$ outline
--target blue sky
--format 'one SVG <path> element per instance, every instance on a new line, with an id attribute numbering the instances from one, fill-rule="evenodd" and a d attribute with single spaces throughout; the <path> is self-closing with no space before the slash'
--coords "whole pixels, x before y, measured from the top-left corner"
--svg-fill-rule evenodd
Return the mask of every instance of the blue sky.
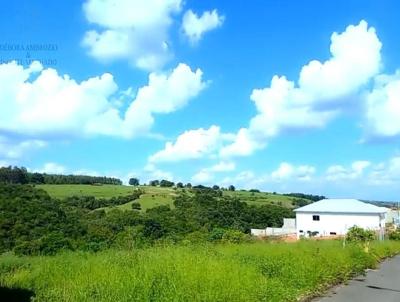
<path id="1" fill-rule="evenodd" d="M 0 13 L 0 165 L 24 165 L 32 170 L 54 173 L 84 173 L 115 176 L 124 179 L 135 176 L 144 181 L 156 178 L 195 183 L 228 185 L 282 192 L 299 191 L 337 197 L 350 197 L 396 201 L 399 197 L 400 163 L 400 46 L 400 4 L 396 1 L 191 1 L 171 0 L 127 1 L 95 0 L 58 2 L 21 0 L 17 3 L 6 3 Z M 29 50 L 30 45 L 48 50 Z"/>

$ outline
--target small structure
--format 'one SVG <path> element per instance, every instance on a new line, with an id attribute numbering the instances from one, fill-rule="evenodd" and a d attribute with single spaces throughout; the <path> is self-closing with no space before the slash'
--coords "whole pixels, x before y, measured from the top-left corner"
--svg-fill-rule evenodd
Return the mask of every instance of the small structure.
<path id="1" fill-rule="evenodd" d="M 279 236 L 285 236 L 289 235 L 296 234 L 296 220 L 293 218 L 284 218 L 283 221 L 283 226 L 280 228 L 274 228 L 268 227 L 265 229 L 251 229 L 251 234 L 258 237 Z"/>
<path id="2" fill-rule="evenodd" d="M 354 199 L 325 199 L 294 210 L 296 213 L 296 227 L 297 237 L 305 236 L 306 237 L 315 236 L 324 237 L 345 235 L 350 227 L 356 226 L 376 231 L 382 236 L 384 232 L 387 212 L 387 209 L 380 207 Z"/>

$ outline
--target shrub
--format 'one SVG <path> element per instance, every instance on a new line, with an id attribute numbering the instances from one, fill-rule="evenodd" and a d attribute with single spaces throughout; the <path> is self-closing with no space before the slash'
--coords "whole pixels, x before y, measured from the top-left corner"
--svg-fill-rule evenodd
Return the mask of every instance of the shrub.
<path id="1" fill-rule="evenodd" d="M 132 205 L 132 209 L 135 210 L 141 210 L 141 206 L 139 202 L 133 202 Z"/>
<path id="2" fill-rule="evenodd" d="M 354 226 L 348 230 L 346 237 L 346 240 L 350 242 L 359 242 L 364 243 L 369 242 L 374 240 L 376 236 L 375 235 L 374 231 L 370 230 L 366 230 L 360 227 Z"/>
<path id="3" fill-rule="evenodd" d="M 244 234 L 244 233 L 238 230 L 226 230 L 222 237 L 222 241 L 224 242 L 235 243 L 240 243 L 247 242 L 251 240 L 251 238 L 248 234 Z"/>
<path id="4" fill-rule="evenodd" d="M 400 229 L 397 229 L 389 233 L 389 239 L 392 240 L 400 240 Z"/>

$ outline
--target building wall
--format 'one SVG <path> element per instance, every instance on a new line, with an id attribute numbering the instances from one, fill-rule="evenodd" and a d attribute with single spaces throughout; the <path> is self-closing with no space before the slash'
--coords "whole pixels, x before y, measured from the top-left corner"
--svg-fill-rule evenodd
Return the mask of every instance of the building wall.
<path id="1" fill-rule="evenodd" d="M 334 213 L 296 213 L 296 224 L 297 236 L 299 237 L 303 235 L 307 236 L 308 231 L 314 232 L 318 232 L 318 236 L 326 236 L 335 235 L 330 233 L 336 233 L 336 235 L 343 235 L 346 234 L 348 229 L 355 225 L 367 229 L 379 230 L 385 227 L 385 214 L 356 214 Z M 316 221 L 312 220 L 314 215 L 319 215 L 320 220 Z"/>
<path id="2" fill-rule="evenodd" d="M 251 229 L 251 234 L 258 237 L 275 236 L 279 236 L 292 234 L 296 234 L 296 220 L 292 218 L 284 218 L 283 220 L 283 224 L 282 228 L 274 228 L 268 227 L 265 229 Z"/>

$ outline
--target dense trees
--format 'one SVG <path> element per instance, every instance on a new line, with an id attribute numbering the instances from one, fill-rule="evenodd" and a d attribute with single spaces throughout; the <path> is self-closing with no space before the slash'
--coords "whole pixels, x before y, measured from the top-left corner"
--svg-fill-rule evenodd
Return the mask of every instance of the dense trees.
<path id="1" fill-rule="evenodd" d="M 29 179 L 28 178 L 28 173 L 26 169 L 24 168 L 14 167 L 8 166 L 10 167 L 1 167 L 0 170 L 0 183 L 19 184 L 24 184 L 28 183 Z"/>
<path id="2" fill-rule="evenodd" d="M 61 175 L 57 174 L 33 173 L 28 172 L 25 167 L 13 167 L 9 166 L 0 168 L 0 183 L 19 184 L 25 184 L 29 183 L 36 184 L 103 184 L 122 185 L 122 181 L 120 179 L 107 177 L 98 176 L 76 175 Z"/>
<path id="3" fill-rule="evenodd" d="M 137 178 L 130 178 L 129 181 L 129 185 L 135 186 L 139 186 L 139 179 Z"/>
<path id="4" fill-rule="evenodd" d="M 253 228 L 264 228 L 268 226 L 281 226 L 284 217 L 293 217 L 293 212 L 289 209 L 275 205 L 253 206 L 234 198 L 222 195 L 222 191 L 204 187 L 181 192 L 175 197 L 173 210 L 168 206 L 159 206 L 143 212 L 139 211 L 141 205 L 136 201 L 143 192 L 138 190 L 128 196 L 116 197 L 109 199 L 97 199 L 93 197 L 70 197 L 60 201 L 53 199 L 44 191 L 28 185 L 0 184 L 0 252 L 11 251 L 21 254 L 52 254 L 63 249 L 76 249 L 96 251 L 114 246 L 142 247 L 163 240 L 170 242 L 201 240 L 239 240 Z M 130 202 L 132 206 L 126 210 L 120 210 L 116 208 L 98 209 Z"/>
<path id="5" fill-rule="evenodd" d="M 48 174 L 43 174 L 45 184 L 90 184 L 92 185 L 99 184 L 122 185 L 122 181 L 120 179 L 107 177 L 97 176 L 75 175 L 68 175 Z"/>
<path id="6" fill-rule="evenodd" d="M 310 194 L 296 193 L 290 193 L 288 194 L 284 194 L 282 195 L 289 196 L 299 198 L 301 198 L 311 200 L 315 202 L 326 198 L 325 196 L 315 195 Z"/>
<path id="7" fill-rule="evenodd" d="M 174 182 L 166 180 L 161 180 L 160 183 L 160 187 L 173 187 L 175 185 Z"/>
<path id="8" fill-rule="evenodd" d="M 153 180 L 149 181 L 149 186 L 159 186 L 160 182 L 159 180 Z"/>

